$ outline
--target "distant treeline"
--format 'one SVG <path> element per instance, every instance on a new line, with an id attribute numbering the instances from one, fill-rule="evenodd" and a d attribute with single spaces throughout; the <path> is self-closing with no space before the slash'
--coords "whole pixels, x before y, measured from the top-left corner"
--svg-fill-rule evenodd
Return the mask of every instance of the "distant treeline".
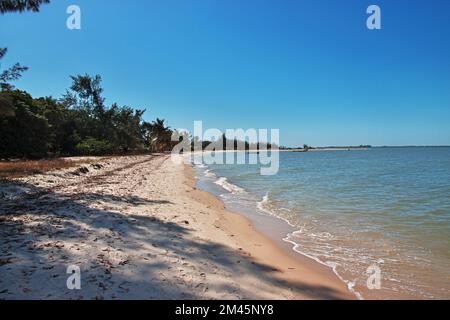
<path id="1" fill-rule="evenodd" d="M 334 149 L 369 149 L 373 147 L 370 145 L 349 146 L 337 146 L 317 147 L 312 147 L 305 144 L 301 147 L 289 147 L 281 146 L 280 149 L 283 150 L 300 150 L 304 151 L 313 150 Z"/>
<path id="2" fill-rule="evenodd" d="M 311 149 L 314 149 L 314 147 L 311 147 L 305 144 L 303 146 L 293 147 L 280 146 L 280 150 L 300 150 L 307 151 Z"/>
<path id="3" fill-rule="evenodd" d="M 202 150 L 224 150 L 247 151 L 251 151 L 268 150 L 278 148 L 278 145 L 270 143 L 262 142 L 256 142 L 252 143 L 245 140 L 241 140 L 236 138 L 229 139 L 224 133 L 217 141 L 207 141 L 209 140 L 202 141 L 197 137 L 189 137 L 185 136 L 184 139 L 190 143 L 191 149 L 193 152 L 201 146 Z"/>
<path id="4" fill-rule="evenodd" d="M 332 146 L 320 147 L 317 149 L 368 149 L 373 147 L 370 145 L 358 145 L 356 146 Z"/>

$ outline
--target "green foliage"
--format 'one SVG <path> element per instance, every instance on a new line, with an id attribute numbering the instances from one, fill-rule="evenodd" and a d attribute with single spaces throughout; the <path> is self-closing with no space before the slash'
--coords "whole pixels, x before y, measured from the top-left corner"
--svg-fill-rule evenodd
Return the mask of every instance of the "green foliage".
<path id="1" fill-rule="evenodd" d="M 146 143 L 152 151 L 158 152 L 167 151 L 171 150 L 173 144 L 171 140 L 172 136 L 172 132 L 169 127 L 165 126 L 165 120 L 157 118 L 156 120 L 151 123 L 145 123 L 145 127 L 147 131 L 146 134 Z"/>
<path id="2" fill-rule="evenodd" d="M 14 108 L 13 103 L 10 96 L 4 92 L 0 92 L 0 117 L 3 116 L 14 116 Z"/>
<path id="3" fill-rule="evenodd" d="M 0 3 L 0 13 L 13 12 L 17 12 L 29 11 L 38 12 L 42 4 L 45 4 L 50 2 L 50 0 L 1 0 Z"/>
<path id="4" fill-rule="evenodd" d="M 113 145 L 109 142 L 105 140 L 99 140 L 91 137 L 77 144 L 75 148 L 78 155 L 82 155 L 97 156 L 111 154 L 113 153 L 114 149 Z"/>
<path id="5" fill-rule="evenodd" d="M 0 158 L 22 157 L 27 158 L 43 157 L 49 155 L 63 156 L 80 155 L 97 155 L 133 153 L 148 151 L 169 151 L 175 143 L 171 141 L 172 132 L 163 119 L 157 119 L 151 123 L 141 120 L 145 110 L 138 110 L 131 107 L 114 104 L 109 107 L 105 106 L 100 76 L 79 75 L 72 77 L 73 84 L 60 101 L 50 97 L 44 97 L 35 99 L 27 93 L 19 90 L 6 90 L 0 91 Z"/>
<path id="6" fill-rule="evenodd" d="M 9 92 L 9 99 L 13 106 L 13 115 L 0 115 L 0 157 L 4 158 L 9 157 L 20 157 L 37 158 L 45 156 L 47 152 L 50 139 L 50 127 L 46 118 L 34 112 L 37 108 L 31 96 L 24 92 L 20 91 Z M 5 97 L 5 92 L 1 94 Z"/>
<path id="7" fill-rule="evenodd" d="M 14 87 L 9 83 L 12 81 L 18 80 L 22 75 L 22 73 L 29 69 L 28 68 L 28 67 L 23 66 L 18 63 L 16 63 L 11 67 L 2 71 L 0 74 L 0 89 L 3 90 L 12 90 Z M 5 56 L 7 52 L 7 48 L 0 48 L 0 60 Z"/>

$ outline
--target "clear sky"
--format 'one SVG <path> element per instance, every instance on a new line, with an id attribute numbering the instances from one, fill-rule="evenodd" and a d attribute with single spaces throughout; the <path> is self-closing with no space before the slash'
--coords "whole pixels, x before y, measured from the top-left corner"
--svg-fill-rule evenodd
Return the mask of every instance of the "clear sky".
<path id="1" fill-rule="evenodd" d="M 102 74 L 107 102 L 147 109 L 145 120 L 163 117 L 175 128 L 191 128 L 194 120 L 204 120 L 204 127 L 229 128 L 280 128 L 281 144 L 292 146 L 306 144 L 319 146 L 368 144 L 377 145 L 450 145 L 450 0 L 369 0 L 276 0 L 127 0 L 52 0 L 51 4 L 43 7 L 40 13 L 8 14 L 0 16 L 0 45 L 10 49 L 2 63 L 4 67 L 19 62 L 31 68 L 15 86 L 36 95 L 60 97 L 70 85 L 69 74 Z M 382 14 L 382 30 L 366 29 L 366 10 L 369 4 L 379 4 Z M 67 30 L 66 25 L 66 8 L 73 3 L 81 7 L 82 30 Z"/>

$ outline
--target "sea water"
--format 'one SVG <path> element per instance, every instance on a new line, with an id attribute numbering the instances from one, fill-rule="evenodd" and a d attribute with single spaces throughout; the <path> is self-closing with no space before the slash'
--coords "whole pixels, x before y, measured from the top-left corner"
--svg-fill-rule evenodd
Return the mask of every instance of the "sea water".
<path id="1" fill-rule="evenodd" d="M 200 178 L 199 186 L 221 197 L 230 210 L 251 212 L 261 216 L 272 216 L 283 220 L 294 230 L 283 236 L 284 241 L 292 243 L 294 250 L 332 268 L 335 272 L 359 298 L 379 298 L 406 297 L 431 299 L 450 298 L 450 147 L 406 147 L 402 148 L 373 148 L 366 150 L 345 150 L 298 152 L 280 152 L 280 168 L 278 174 L 270 176 L 261 176 L 258 165 L 200 165 L 196 167 Z M 367 280 L 374 265 L 380 272 L 381 288 L 368 290 Z"/>

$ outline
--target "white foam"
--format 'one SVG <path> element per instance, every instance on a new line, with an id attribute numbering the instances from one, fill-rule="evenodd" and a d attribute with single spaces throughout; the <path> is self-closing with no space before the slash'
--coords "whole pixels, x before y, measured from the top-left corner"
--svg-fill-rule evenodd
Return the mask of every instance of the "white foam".
<path id="1" fill-rule="evenodd" d="M 213 178 L 211 177 L 216 177 L 216 174 L 215 173 L 210 170 L 212 169 L 208 169 L 204 171 L 204 175 L 207 177 Z"/>
<path id="2" fill-rule="evenodd" d="M 331 268 L 338 278 L 348 287 L 349 291 L 355 295 L 357 299 L 363 300 L 363 296 L 359 292 L 355 290 L 355 282 L 344 279 L 337 271 L 338 264 L 330 261 L 324 262 L 316 257 L 302 251 L 299 244 L 289 238 L 298 233 L 302 233 L 302 229 L 297 225 L 292 224 L 289 220 L 277 214 L 276 211 L 270 208 L 270 194 L 268 191 L 261 201 L 257 202 L 257 207 L 260 211 L 276 218 L 282 220 L 292 227 L 296 228 L 297 230 L 288 234 L 282 240 L 293 245 L 293 250 L 298 253 L 311 259 L 327 267 Z M 245 190 L 229 182 L 226 177 L 221 177 L 213 182 L 233 194 L 240 194 L 245 193 Z M 317 236 L 323 238 L 334 238 L 330 233 L 325 232 Z M 210 170 L 206 170 L 204 175 L 213 174 Z M 289 209 L 283 208 L 288 211 L 290 211 Z"/>
<path id="3" fill-rule="evenodd" d="M 297 243 L 289 239 L 289 237 L 294 233 L 289 233 L 284 239 L 283 237 L 283 241 L 287 242 L 293 245 L 293 250 L 300 254 L 301 254 L 319 263 L 332 269 L 332 270 L 340 280 L 346 284 L 349 290 L 350 291 L 360 300 L 364 300 L 363 296 L 358 292 L 354 289 L 355 283 L 345 279 L 341 276 L 337 270 L 337 268 L 338 264 L 330 261 L 324 262 L 316 257 L 308 254 L 300 250 L 300 245 Z"/>
<path id="4" fill-rule="evenodd" d="M 268 191 L 261 201 L 257 202 L 257 208 L 261 211 L 268 214 L 285 222 L 290 226 L 293 227 L 295 227 L 288 219 L 284 218 L 277 214 L 272 210 L 268 208 L 270 199 L 269 197 L 269 193 Z"/>
<path id="5" fill-rule="evenodd" d="M 237 186 L 229 182 L 227 178 L 225 177 L 220 177 L 219 179 L 214 182 L 216 184 L 220 186 L 231 193 L 235 194 L 240 193 L 244 193 L 245 191 L 244 189 Z"/>
<path id="6" fill-rule="evenodd" d="M 262 200 L 257 203 L 257 208 L 262 211 L 270 214 L 273 215 L 273 213 L 269 210 L 265 208 L 265 204 L 267 204 L 269 200 L 269 193 L 267 192 L 265 196 L 264 196 Z"/>

